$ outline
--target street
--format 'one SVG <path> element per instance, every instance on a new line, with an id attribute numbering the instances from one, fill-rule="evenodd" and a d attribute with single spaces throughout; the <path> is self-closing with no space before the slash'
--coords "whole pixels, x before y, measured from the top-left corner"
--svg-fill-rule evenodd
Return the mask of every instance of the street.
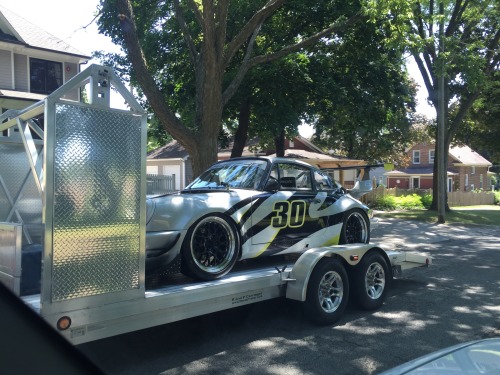
<path id="1" fill-rule="evenodd" d="M 300 304 L 283 299 L 268 301 L 80 345 L 77 347 L 108 374 L 337 374 L 375 374 L 430 352 L 459 343 L 482 338 L 500 337 L 500 227 L 439 225 L 389 219 L 381 219 L 377 228 L 372 231 L 372 241 L 388 248 L 421 252 L 433 256 L 433 266 L 408 270 L 401 278 L 394 280 L 385 304 L 377 311 L 362 311 L 350 306 L 345 315 L 335 326 L 321 327 L 311 324 L 303 315 Z"/>

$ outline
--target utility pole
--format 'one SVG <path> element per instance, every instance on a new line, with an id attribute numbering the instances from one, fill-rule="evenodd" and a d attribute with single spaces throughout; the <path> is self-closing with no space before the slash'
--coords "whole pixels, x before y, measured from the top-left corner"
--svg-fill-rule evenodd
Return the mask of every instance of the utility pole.
<path id="1" fill-rule="evenodd" d="M 440 11 L 439 38 L 439 48 L 440 52 L 438 90 L 438 109 L 437 152 L 437 186 L 438 192 L 437 197 L 438 219 L 438 223 L 445 223 L 446 205 L 446 193 L 447 171 L 447 156 L 445 150 L 445 104 L 445 70 L 444 51 L 445 47 L 444 40 L 444 6 L 442 0 L 439 7 Z"/>

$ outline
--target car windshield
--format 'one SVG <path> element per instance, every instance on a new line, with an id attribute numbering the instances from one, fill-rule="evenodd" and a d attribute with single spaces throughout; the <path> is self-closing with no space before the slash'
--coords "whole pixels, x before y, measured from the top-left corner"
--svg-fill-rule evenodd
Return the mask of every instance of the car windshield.
<path id="1" fill-rule="evenodd" d="M 236 161 L 225 162 L 216 164 L 206 171 L 192 182 L 186 189 L 210 189 L 227 188 L 258 189 L 268 162 L 261 160 L 240 160 Z"/>

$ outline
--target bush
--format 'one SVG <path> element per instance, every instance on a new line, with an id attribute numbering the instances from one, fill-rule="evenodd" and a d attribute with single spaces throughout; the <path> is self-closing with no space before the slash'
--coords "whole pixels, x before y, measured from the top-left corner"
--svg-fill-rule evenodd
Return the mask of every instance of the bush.
<path id="1" fill-rule="evenodd" d="M 495 204 L 498 204 L 496 205 L 500 204 L 500 191 L 495 191 L 494 194 L 495 198 L 494 199 Z"/>
<path id="2" fill-rule="evenodd" d="M 376 209 L 388 211 L 395 210 L 396 208 L 396 204 L 395 199 L 396 197 L 389 195 L 385 195 L 385 196 L 378 198 L 375 202 L 373 208 Z"/>
<path id="3" fill-rule="evenodd" d="M 411 195 L 397 197 L 389 195 L 384 196 L 378 199 L 375 203 L 373 208 L 376 209 L 388 211 L 395 210 L 406 210 L 423 209 L 426 207 L 423 202 L 421 197 L 415 193 Z M 432 201 L 432 196 L 428 195 L 425 198 L 429 208 Z"/>
<path id="4" fill-rule="evenodd" d="M 422 203 L 425 208 L 428 209 L 431 207 L 433 197 L 432 194 L 426 194 L 422 197 Z"/>

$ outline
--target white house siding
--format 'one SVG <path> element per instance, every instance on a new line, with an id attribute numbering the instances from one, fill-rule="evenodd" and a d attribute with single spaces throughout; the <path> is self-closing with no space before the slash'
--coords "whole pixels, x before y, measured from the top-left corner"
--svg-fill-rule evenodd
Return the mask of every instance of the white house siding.
<path id="1" fill-rule="evenodd" d="M 12 90 L 12 59 L 10 51 L 0 50 L 0 88 Z"/>
<path id="2" fill-rule="evenodd" d="M 68 81 L 75 76 L 78 72 L 78 65 L 74 63 L 65 63 L 63 64 L 64 76 L 64 82 Z M 69 100 L 79 101 L 79 91 L 78 89 L 74 89 L 66 94 L 64 97 Z"/>
<path id="3" fill-rule="evenodd" d="M 27 55 L 16 54 L 14 55 L 15 73 L 15 91 L 21 91 L 28 92 L 28 78 Z"/>
<path id="4" fill-rule="evenodd" d="M 180 191 L 181 187 L 181 178 L 182 174 L 181 167 L 180 165 L 164 165 L 163 168 L 163 175 L 175 175 L 175 189 Z"/>

